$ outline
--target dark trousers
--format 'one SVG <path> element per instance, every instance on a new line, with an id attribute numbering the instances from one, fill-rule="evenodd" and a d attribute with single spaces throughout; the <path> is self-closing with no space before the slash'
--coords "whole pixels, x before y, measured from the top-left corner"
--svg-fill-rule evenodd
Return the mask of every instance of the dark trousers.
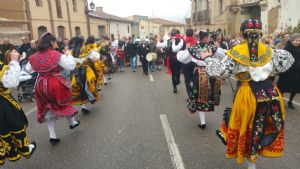
<path id="1" fill-rule="evenodd" d="M 185 79 L 185 84 L 187 93 L 189 96 L 189 92 L 191 91 L 191 84 L 193 76 L 193 72 L 195 67 L 194 63 L 190 62 L 191 63 L 185 64 L 182 65 L 184 77 Z"/>
<path id="2" fill-rule="evenodd" d="M 143 73 L 147 75 L 148 75 L 148 62 L 144 56 L 143 58 L 141 58 L 142 65 L 143 69 Z"/>
<path id="3" fill-rule="evenodd" d="M 170 57 L 170 68 L 172 72 L 172 83 L 174 88 L 177 88 L 178 83 L 179 85 L 180 79 L 180 75 L 181 63 L 175 58 Z"/>

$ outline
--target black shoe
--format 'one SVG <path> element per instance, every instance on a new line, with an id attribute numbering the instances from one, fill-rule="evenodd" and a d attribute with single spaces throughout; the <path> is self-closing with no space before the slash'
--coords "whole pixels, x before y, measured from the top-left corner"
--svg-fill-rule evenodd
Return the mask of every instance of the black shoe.
<path id="1" fill-rule="evenodd" d="M 107 83 L 104 83 L 104 85 L 107 85 Z"/>
<path id="2" fill-rule="evenodd" d="M 91 104 L 97 103 L 96 102 L 95 98 L 94 100 L 90 101 Z"/>
<path id="3" fill-rule="evenodd" d="M 109 77 L 108 80 L 112 80 L 113 79 Z"/>
<path id="4" fill-rule="evenodd" d="M 55 145 L 59 143 L 60 141 L 60 139 L 59 138 L 53 139 L 55 138 L 50 138 L 50 143 L 53 145 Z"/>
<path id="5" fill-rule="evenodd" d="M 201 129 L 206 129 L 206 124 L 200 124 L 197 126 Z"/>
<path id="6" fill-rule="evenodd" d="M 173 93 L 177 93 L 177 88 L 174 88 Z"/>
<path id="7" fill-rule="evenodd" d="M 292 102 L 289 101 L 288 104 L 288 108 L 292 109 L 293 110 L 296 108 L 294 107 Z"/>
<path id="8" fill-rule="evenodd" d="M 37 146 L 36 142 L 32 142 L 29 144 L 34 146 L 31 151 L 30 154 L 30 156 L 34 153 L 37 147 Z"/>
<path id="9" fill-rule="evenodd" d="M 69 127 L 71 130 L 74 129 L 80 125 L 80 121 L 77 121 L 77 124 L 73 125 L 74 126 L 70 125 Z"/>
<path id="10" fill-rule="evenodd" d="M 90 111 L 84 108 L 82 108 L 82 113 L 85 115 L 90 113 Z"/>
<path id="11" fill-rule="evenodd" d="M 223 144 L 226 145 L 227 145 L 227 143 L 224 138 L 220 130 L 216 130 L 216 134 L 218 138 L 220 138 Z"/>

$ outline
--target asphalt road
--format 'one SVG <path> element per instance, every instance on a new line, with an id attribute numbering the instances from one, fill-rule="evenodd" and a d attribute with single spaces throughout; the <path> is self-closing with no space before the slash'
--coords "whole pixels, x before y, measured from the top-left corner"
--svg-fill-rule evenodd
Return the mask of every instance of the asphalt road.
<path id="1" fill-rule="evenodd" d="M 108 85 L 103 87 L 101 101 L 89 107 L 92 112 L 87 115 L 78 114 L 81 125 L 73 131 L 69 129 L 66 119 L 57 120 L 57 134 L 63 140 L 56 146 L 50 146 L 48 132 L 45 125 L 37 123 L 35 112 L 30 113 L 35 104 L 28 101 L 22 104 L 28 115 L 29 122 L 28 137 L 38 143 L 38 149 L 30 160 L 23 159 L 15 163 L 8 162 L 0 169 L 126 169 L 173 169 L 174 165 L 188 169 L 239 169 L 246 168 L 246 165 L 237 165 L 235 160 L 229 160 L 225 158 L 225 147 L 215 135 L 215 131 L 219 126 L 224 108 L 232 104 L 232 92 L 228 81 L 222 87 L 222 95 L 221 106 L 217 107 L 215 112 L 207 113 L 207 130 L 198 129 L 198 116 L 189 114 L 186 109 L 186 101 L 187 97 L 183 83 L 179 86 L 179 94 L 172 94 L 171 79 L 164 71 L 153 72 L 152 77 L 143 75 L 140 68 L 136 73 L 128 72 L 114 74 L 112 79 Z M 292 111 L 287 108 L 285 154 L 282 158 L 271 159 L 260 157 L 257 164 L 258 169 L 300 169 L 300 142 L 299 131 L 300 107 L 296 105 L 296 110 Z M 300 99 L 298 95 L 295 101 L 300 103 Z"/>

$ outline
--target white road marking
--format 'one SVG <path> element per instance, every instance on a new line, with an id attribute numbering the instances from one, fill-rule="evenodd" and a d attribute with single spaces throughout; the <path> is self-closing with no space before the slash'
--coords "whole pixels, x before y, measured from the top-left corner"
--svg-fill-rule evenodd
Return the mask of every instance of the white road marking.
<path id="1" fill-rule="evenodd" d="M 37 111 L 37 107 L 36 106 L 34 107 L 25 113 L 26 116 L 28 116 L 32 113 L 36 111 Z"/>
<path id="2" fill-rule="evenodd" d="M 293 105 L 294 104 L 298 106 L 300 106 L 300 103 L 299 103 L 295 101 L 293 101 Z M 283 98 L 285 101 L 289 101 L 289 99 L 285 97 Z"/>
<path id="3" fill-rule="evenodd" d="M 165 135 L 169 150 L 169 151 L 173 165 L 174 169 L 185 169 L 180 152 L 174 138 L 169 124 L 167 118 L 165 114 L 161 114 L 160 117 L 160 118 Z"/>
<path id="4" fill-rule="evenodd" d="M 300 103 L 299 103 L 295 101 L 293 101 L 293 105 L 294 104 L 298 106 L 300 106 Z M 289 99 L 285 97 L 282 98 L 286 101 L 289 101 Z M 236 80 L 238 80 L 236 78 L 232 77 L 231 78 L 231 79 Z"/>
<path id="5" fill-rule="evenodd" d="M 154 82 L 154 79 L 152 74 L 149 74 L 150 81 L 153 82 Z"/>

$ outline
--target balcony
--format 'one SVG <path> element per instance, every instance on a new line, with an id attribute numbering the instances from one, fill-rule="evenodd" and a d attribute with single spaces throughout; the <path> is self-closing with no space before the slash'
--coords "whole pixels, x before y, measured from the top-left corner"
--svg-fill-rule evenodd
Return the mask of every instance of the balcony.
<path id="1" fill-rule="evenodd" d="M 231 0 L 230 3 L 231 1 L 231 5 L 236 6 L 246 7 L 251 6 L 259 5 L 261 1 L 262 0 Z"/>
<path id="2" fill-rule="evenodd" d="M 210 24 L 210 20 L 209 11 L 207 10 L 202 10 L 204 11 L 200 11 L 196 13 L 193 13 L 193 22 L 194 24 L 199 23 L 201 23 Z"/>

